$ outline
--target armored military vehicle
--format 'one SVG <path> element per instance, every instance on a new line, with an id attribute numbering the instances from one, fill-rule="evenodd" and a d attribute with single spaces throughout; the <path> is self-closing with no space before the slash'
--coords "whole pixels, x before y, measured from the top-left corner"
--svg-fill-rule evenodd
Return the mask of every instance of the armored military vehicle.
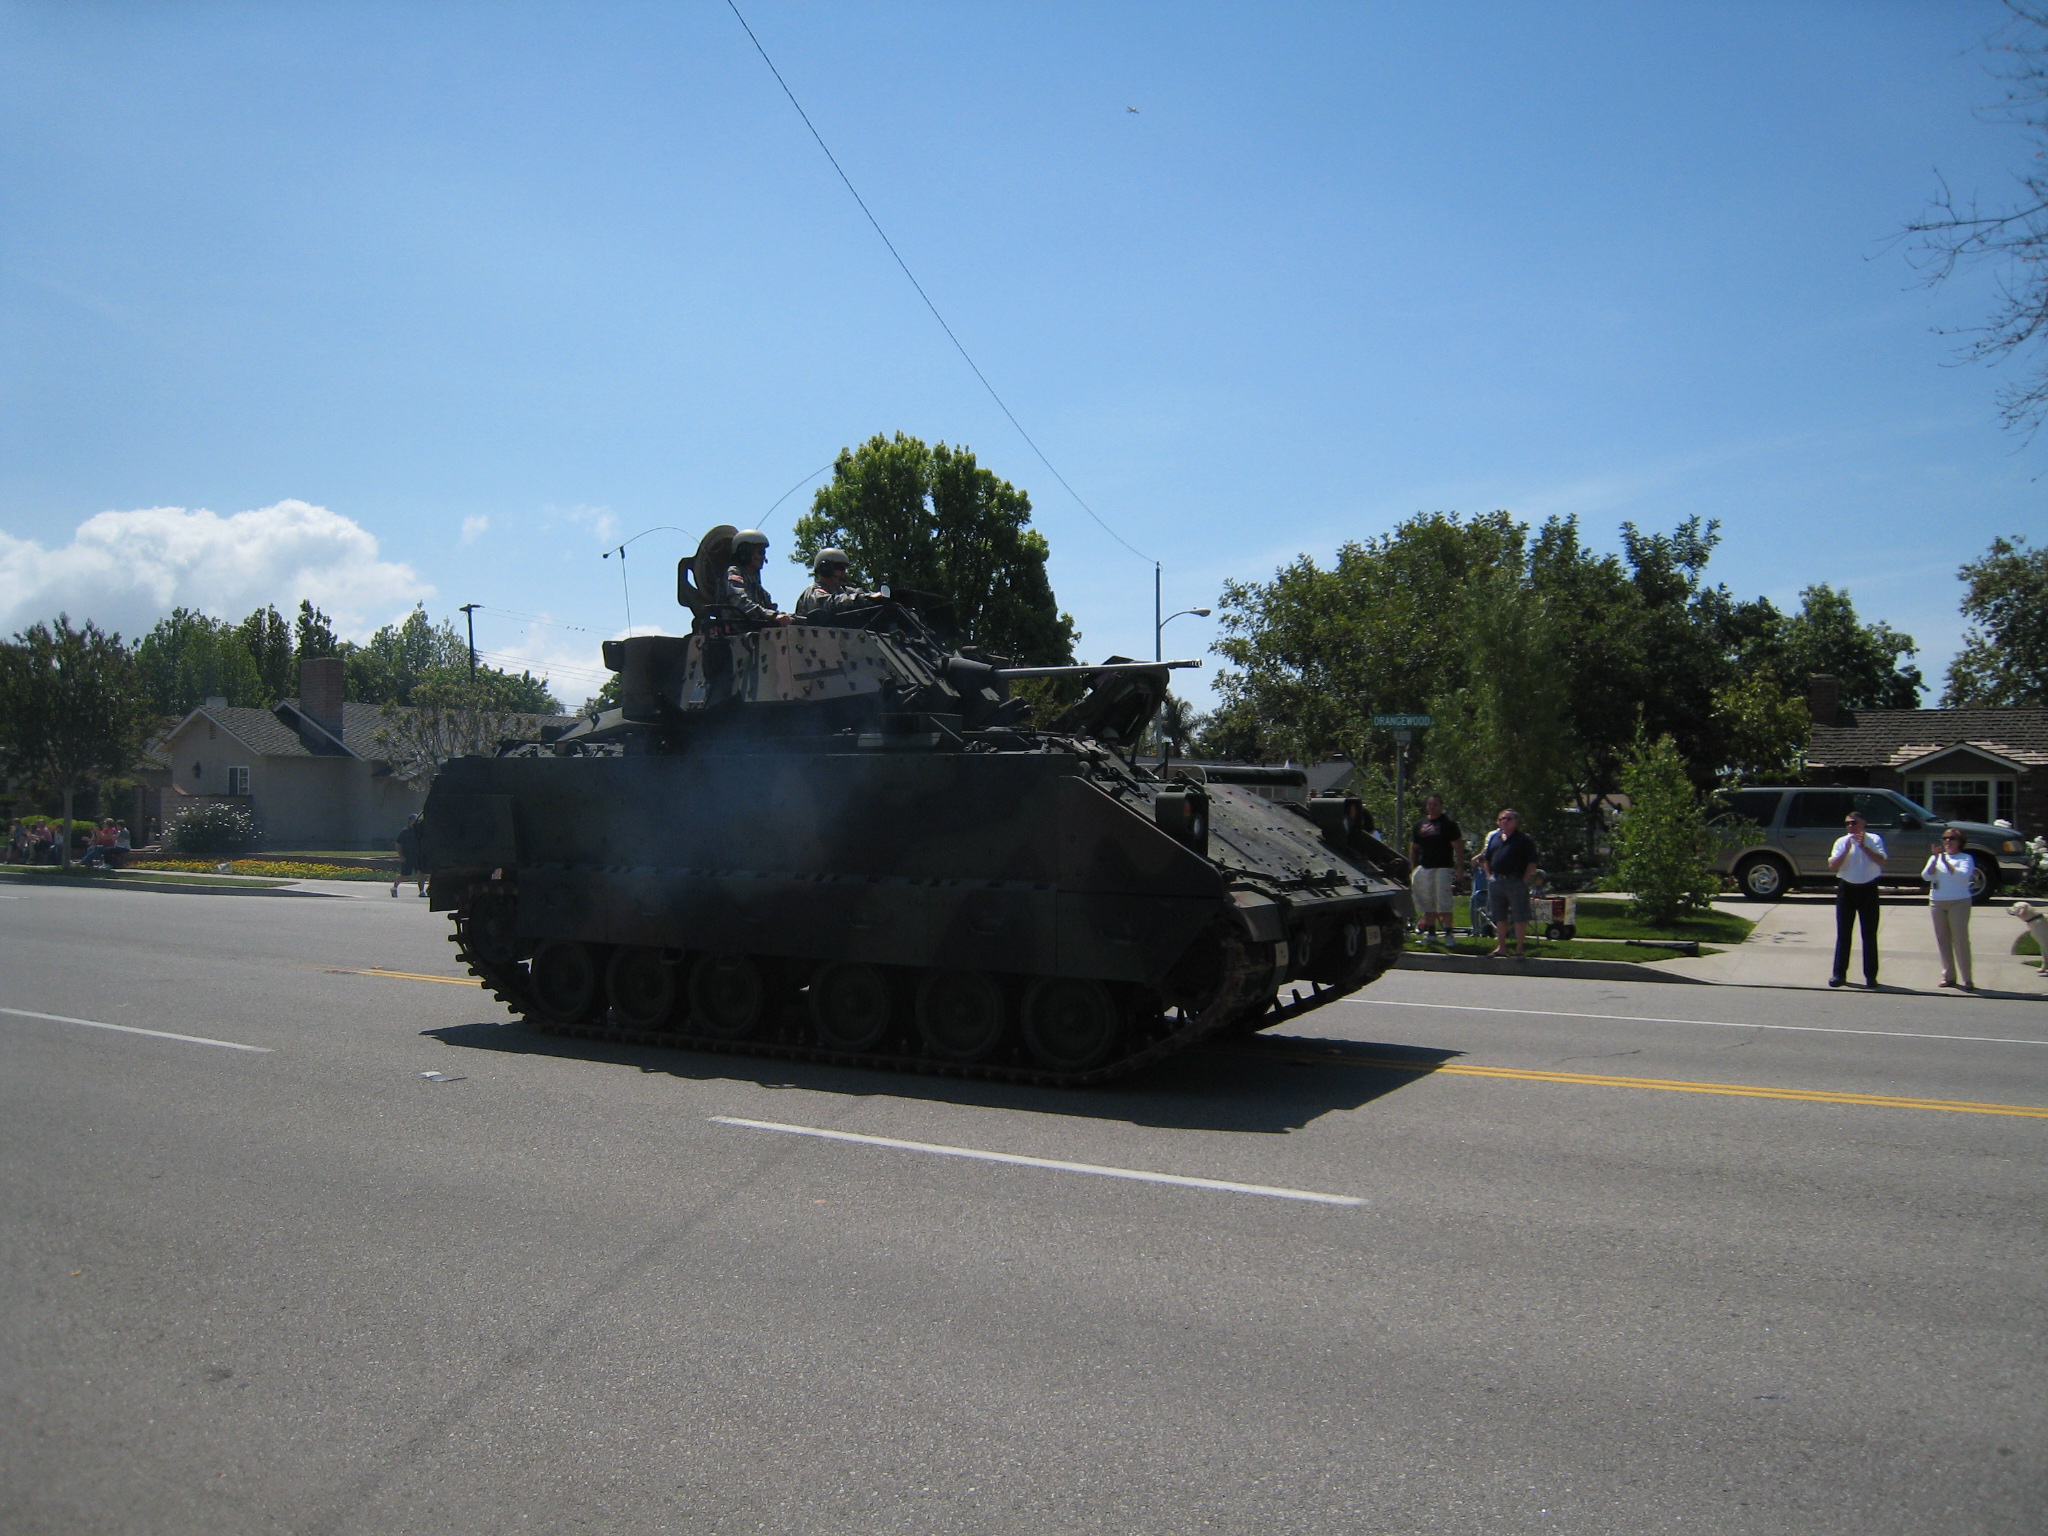
<path id="1" fill-rule="evenodd" d="M 695 615 L 689 636 L 639 636 L 605 645 L 605 663 L 619 674 L 621 708 L 555 736 L 449 762 L 435 781 L 423 814 L 433 907 L 451 912 L 462 959 L 507 1006 L 545 1030 L 573 1035 L 1066 1086 L 1103 1082 L 1215 1037 L 1277 1024 L 1367 985 L 1396 960 L 1411 913 L 1403 863 L 1366 831 L 1359 801 L 1331 795 L 1288 806 L 1260 798 L 1258 778 L 1286 769 L 1207 770 L 1205 783 L 1134 754 L 1177 662 L 1029 668 L 940 642 L 917 595 L 868 593 L 816 623 L 745 627 L 719 602 L 733 529 L 717 528 L 678 570 L 678 597 Z M 1080 679 L 1086 692 L 1050 729 L 1035 728 L 1011 685 L 1028 676 Z"/>

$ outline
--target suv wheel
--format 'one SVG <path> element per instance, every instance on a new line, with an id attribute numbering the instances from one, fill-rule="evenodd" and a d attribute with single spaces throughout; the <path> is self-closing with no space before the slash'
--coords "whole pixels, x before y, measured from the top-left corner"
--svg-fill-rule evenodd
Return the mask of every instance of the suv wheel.
<path id="1" fill-rule="evenodd" d="M 1995 895 L 2001 882 L 2001 873 L 1993 857 L 1981 850 L 1972 849 L 1973 871 L 1971 882 L 1971 893 L 1973 904 L 1980 905 L 1987 904 Z"/>
<path id="2" fill-rule="evenodd" d="M 1737 882 L 1744 897 L 1753 901 L 1773 901 L 1782 898 L 1792 886 L 1791 872 L 1780 860 L 1759 854 L 1744 860 L 1735 871 Z"/>

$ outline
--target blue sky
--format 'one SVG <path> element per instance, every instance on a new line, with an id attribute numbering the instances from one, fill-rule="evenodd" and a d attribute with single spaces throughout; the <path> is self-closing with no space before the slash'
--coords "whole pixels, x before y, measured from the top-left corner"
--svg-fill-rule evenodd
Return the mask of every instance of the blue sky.
<path id="1" fill-rule="evenodd" d="M 1213 603 L 1220 582 L 1377 533 L 1418 510 L 1576 514 L 1595 545 L 1698 513 L 1722 521 L 1716 578 L 1789 605 L 1808 582 L 1847 584 L 1862 612 L 1915 634 L 1937 679 L 1960 633 L 1954 568 L 1999 534 L 2040 534 L 2043 455 L 1996 426 L 1991 371 L 1950 366 L 1953 328 L 1988 310 L 1986 276 L 1926 292 L 1888 241 L 1945 174 L 1958 189 L 2002 197 L 2023 151 L 2015 132 L 1972 111 L 1996 99 L 1983 42 L 2005 15 L 1993 0 L 1930 4 L 1307 6 L 742 4 L 750 22 L 931 295 L 1040 445 L 1124 540 L 1164 563 L 1168 608 Z M 437 615 L 477 601 L 481 648 L 545 664 L 572 705 L 599 682 L 596 642 L 625 625 L 617 567 L 600 550 L 648 526 L 760 522 L 775 540 L 770 588 L 791 601 L 802 583 L 781 557 L 808 492 L 768 505 L 844 446 L 895 429 L 962 444 L 1030 492 L 1086 656 L 1150 653 L 1151 567 L 1101 532 L 1033 457 L 922 309 L 721 0 L 657 5 L 0 5 L 0 626 L 68 607 L 135 633 L 175 600 L 231 613 L 310 592 L 360 633 L 423 599 Z M 632 547 L 638 626 L 675 625 L 667 575 L 686 540 L 658 532 Z M 1181 618 L 1168 650 L 1202 655 L 1212 626 Z"/>

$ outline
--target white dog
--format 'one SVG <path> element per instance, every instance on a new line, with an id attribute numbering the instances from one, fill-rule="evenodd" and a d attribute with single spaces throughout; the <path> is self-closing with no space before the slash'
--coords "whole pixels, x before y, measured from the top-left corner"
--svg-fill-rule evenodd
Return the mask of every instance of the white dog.
<path id="1" fill-rule="evenodd" d="M 2044 964 L 2043 976 L 2048 978 L 2048 912 L 2028 902 L 2020 901 L 2014 903 L 2007 909 L 2013 917 L 2024 923 L 2035 939 L 2042 953 Z"/>

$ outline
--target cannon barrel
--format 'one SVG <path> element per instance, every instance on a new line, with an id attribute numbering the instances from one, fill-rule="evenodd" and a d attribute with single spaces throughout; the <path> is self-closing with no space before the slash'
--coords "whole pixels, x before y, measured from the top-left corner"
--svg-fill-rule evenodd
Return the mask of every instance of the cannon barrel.
<path id="1" fill-rule="evenodd" d="M 1005 678 L 1091 677 L 1099 675 L 1140 672 L 1157 669 L 1197 668 L 1202 665 L 1201 660 L 1174 660 L 1153 662 L 1121 662 L 1113 663 L 1024 667 L 1005 667 L 996 669 L 996 675 Z"/>

